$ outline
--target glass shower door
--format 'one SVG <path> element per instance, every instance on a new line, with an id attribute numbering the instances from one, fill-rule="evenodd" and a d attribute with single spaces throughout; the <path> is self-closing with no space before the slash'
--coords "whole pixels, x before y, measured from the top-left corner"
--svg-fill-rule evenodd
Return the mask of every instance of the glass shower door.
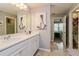
<path id="1" fill-rule="evenodd" d="M 72 21 L 73 27 L 73 41 L 72 39 L 73 43 L 73 49 L 78 49 L 78 13 L 76 12 L 74 13 L 73 14 L 73 23 Z"/>

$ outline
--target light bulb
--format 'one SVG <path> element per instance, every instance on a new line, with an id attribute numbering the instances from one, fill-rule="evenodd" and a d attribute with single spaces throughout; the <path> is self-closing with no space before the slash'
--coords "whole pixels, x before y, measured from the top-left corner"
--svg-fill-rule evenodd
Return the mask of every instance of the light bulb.
<path id="1" fill-rule="evenodd" d="M 24 6 L 23 2 L 22 4 L 21 2 L 20 6 Z"/>
<path id="2" fill-rule="evenodd" d="M 26 5 L 23 3 L 16 3 L 13 5 L 17 5 L 15 6 L 21 8 L 19 9 L 24 9 L 28 8 L 27 5 Z"/>
<path id="3" fill-rule="evenodd" d="M 16 4 L 16 7 L 20 7 L 20 5 L 18 4 Z"/>
<path id="4" fill-rule="evenodd" d="M 79 12 L 79 9 L 77 9 L 76 12 Z"/>
<path id="5" fill-rule="evenodd" d="M 25 6 L 24 4 L 24 8 L 27 8 L 26 4 Z"/>

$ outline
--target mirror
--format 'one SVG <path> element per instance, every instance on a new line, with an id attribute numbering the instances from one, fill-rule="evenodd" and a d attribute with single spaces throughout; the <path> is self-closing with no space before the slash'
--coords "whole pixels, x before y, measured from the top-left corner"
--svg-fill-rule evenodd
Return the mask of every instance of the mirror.
<path id="1" fill-rule="evenodd" d="M 11 17 L 6 17 L 5 22 L 6 20 L 5 24 L 6 22 L 6 34 L 12 34 L 16 33 L 16 19 Z"/>
<path id="2" fill-rule="evenodd" d="M 23 32 L 29 32 L 31 29 L 31 15 L 30 8 L 28 8 L 27 4 L 23 3 L 25 4 L 21 4 L 24 5 L 20 7 L 20 3 L 16 4 L 6 3 L 0 3 L 0 35 L 13 34 Z M 15 6 L 18 5 L 19 5 L 19 7 Z M 25 5 L 26 7 L 27 8 L 24 7 Z"/>

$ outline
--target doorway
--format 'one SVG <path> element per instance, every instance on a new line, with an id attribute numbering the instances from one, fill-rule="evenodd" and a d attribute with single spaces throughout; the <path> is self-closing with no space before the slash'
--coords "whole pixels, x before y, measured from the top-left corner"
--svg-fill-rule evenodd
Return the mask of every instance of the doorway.
<path id="1" fill-rule="evenodd" d="M 6 34 L 14 34 L 16 31 L 16 22 L 14 18 L 10 17 L 6 17 Z"/>
<path id="2" fill-rule="evenodd" d="M 51 43 L 52 41 L 51 46 L 52 47 L 51 50 L 64 50 L 68 48 L 69 48 L 69 16 L 68 18 L 69 15 L 62 17 L 54 18 L 52 22 L 52 38 Z"/>
<path id="3" fill-rule="evenodd" d="M 62 19 L 55 19 L 54 22 L 54 42 L 56 45 L 58 50 L 63 50 L 63 38 L 62 40 L 63 36 L 62 38 L 63 34 L 63 23 Z"/>

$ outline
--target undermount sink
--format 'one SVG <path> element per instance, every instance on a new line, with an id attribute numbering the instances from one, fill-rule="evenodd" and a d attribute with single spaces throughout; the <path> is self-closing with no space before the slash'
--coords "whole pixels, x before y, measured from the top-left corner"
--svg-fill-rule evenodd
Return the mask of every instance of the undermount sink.
<path id="1" fill-rule="evenodd" d="M 19 38 L 9 38 L 11 39 L 7 39 L 3 40 L 5 39 L 0 39 L 0 48 L 4 48 L 5 46 L 9 46 L 14 44 L 20 41 Z"/>
<path id="2" fill-rule="evenodd" d="M 4 39 L 3 37 L 1 38 L 0 39 L 0 45 L 7 44 L 12 44 L 20 41 L 24 38 L 22 37 L 11 37 L 7 39 Z"/>
<path id="3" fill-rule="evenodd" d="M 4 46 L 9 46 L 22 41 L 26 39 L 27 38 L 31 38 L 29 37 L 33 35 L 28 34 L 30 35 L 24 35 L 26 34 L 20 35 L 16 34 L 18 35 L 14 35 L 10 36 L 12 35 L 8 36 L 4 36 L 0 37 L 0 48 Z"/>
<path id="4" fill-rule="evenodd" d="M 15 38 L 11 37 L 7 39 L 1 38 L 0 40 L 0 44 L 5 44 L 5 43 L 9 44 L 13 42 L 15 42 L 20 38 Z"/>
<path id="5" fill-rule="evenodd" d="M 1 40 L 0 38 L 0 48 L 1 48 L 9 44 L 11 43 L 7 40 Z"/>

